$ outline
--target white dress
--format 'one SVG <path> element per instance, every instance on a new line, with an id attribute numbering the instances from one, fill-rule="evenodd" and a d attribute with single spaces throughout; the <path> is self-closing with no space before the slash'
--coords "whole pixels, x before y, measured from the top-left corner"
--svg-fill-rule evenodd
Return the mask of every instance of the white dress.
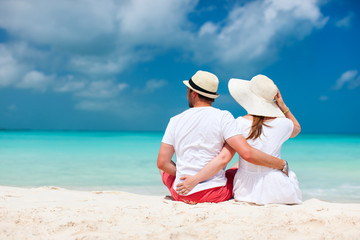
<path id="1" fill-rule="evenodd" d="M 289 171 L 289 177 L 287 176 L 279 170 L 261 166 L 255 165 L 244 160 L 240 156 L 239 161 L 239 167 L 234 179 L 234 199 L 237 201 L 241 201 L 255 203 L 260 205 L 269 204 L 297 204 L 302 202 L 302 195 L 297 178 L 294 172 Z M 280 153 L 282 144 L 289 138 L 293 130 L 293 125 L 292 121 L 286 118 L 277 118 L 271 121 L 265 122 L 269 127 L 263 126 L 262 136 L 254 140 L 248 140 L 249 145 L 266 153 L 275 157 L 281 158 Z M 236 119 L 244 137 L 248 136 L 252 122 L 242 117 Z"/>

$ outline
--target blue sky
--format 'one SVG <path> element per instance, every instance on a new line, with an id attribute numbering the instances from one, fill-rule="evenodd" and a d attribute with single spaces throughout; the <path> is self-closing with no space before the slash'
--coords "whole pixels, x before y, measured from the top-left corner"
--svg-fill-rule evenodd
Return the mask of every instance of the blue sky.
<path id="1" fill-rule="evenodd" d="M 190 78 L 198 69 L 215 73 L 220 79 L 219 92 L 221 96 L 215 102 L 214 107 L 228 110 L 236 117 L 246 113 L 231 97 L 226 85 L 230 78 L 250 79 L 257 74 L 265 74 L 277 84 L 286 102 L 301 124 L 304 133 L 360 133 L 360 45 L 360 1 L 310 0 L 257 0 L 253 1 L 217 0 L 212 1 L 176 0 L 102 0 L 55 1 L 41 0 L 1 0 L 0 5 L 0 128 L 24 129 L 143 130 L 164 130 L 170 117 L 187 109 L 186 88 L 181 81 Z"/>

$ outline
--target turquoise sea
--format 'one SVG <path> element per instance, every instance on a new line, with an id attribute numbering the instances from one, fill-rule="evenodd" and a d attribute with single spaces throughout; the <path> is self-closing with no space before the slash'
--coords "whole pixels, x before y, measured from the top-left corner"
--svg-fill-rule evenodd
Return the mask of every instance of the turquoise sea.
<path id="1" fill-rule="evenodd" d="M 164 195 L 169 193 L 162 183 L 156 165 L 157 156 L 163 134 L 163 132 L 121 132 L 71 131 L 0 131 L 0 185 L 24 187 L 56 186 L 69 189 L 86 190 L 117 190 L 150 195 Z M 288 140 L 283 146 L 282 157 L 288 161 L 291 169 L 297 174 L 303 194 L 304 199 L 316 198 L 333 202 L 360 202 L 360 135 L 320 135 L 300 134 L 297 138 Z M 235 156 L 229 166 L 235 163 L 237 156 Z"/>

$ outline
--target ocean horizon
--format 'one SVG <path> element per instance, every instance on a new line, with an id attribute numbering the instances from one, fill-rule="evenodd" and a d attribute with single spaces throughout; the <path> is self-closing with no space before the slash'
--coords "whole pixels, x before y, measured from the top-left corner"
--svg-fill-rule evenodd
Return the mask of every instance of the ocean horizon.
<path id="1" fill-rule="evenodd" d="M 157 155 L 161 142 L 163 131 L 111 131 L 65 130 L 6 130 L 0 130 L 0 186 L 31 187 L 53 186 L 76 190 L 96 190 L 123 191 L 147 195 L 169 195 L 168 191 L 162 183 L 156 164 Z M 303 195 L 304 200 L 312 198 L 333 202 L 360 202 L 360 134 L 301 134 L 294 139 L 290 139 L 282 146 L 282 158 L 288 161 L 290 167 L 297 175 Z M 231 167 L 237 160 L 238 156 L 236 154 L 227 167 Z"/>

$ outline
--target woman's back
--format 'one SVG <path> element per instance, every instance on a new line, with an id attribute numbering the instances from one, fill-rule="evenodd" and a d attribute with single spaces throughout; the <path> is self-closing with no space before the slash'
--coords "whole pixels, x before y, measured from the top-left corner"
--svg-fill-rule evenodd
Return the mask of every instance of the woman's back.
<path id="1" fill-rule="evenodd" d="M 298 186 L 298 182 L 294 173 L 290 171 L 289 177 L 280 171 L 275 169 L 265 167 L 252 164 L 240 158 L 239 161 L 239 168 L 234 180 L 234 196 L 235 200 L 242 201 L 251 202 L 259 204 L 278 203 L 288 204 L 301 202 L 301 192 Z M 281 158 L 281 148 L 283 143 L 288 140 L 293 130 L 293 125 L 292 121 L 286 118 L 276 118 L 272 120 L 264 122 L 261 135 L 255 139 L 247 139 L 248 143 L 253 147 L 266 153 L 276 157 Z M 248 136 L 251 129 L 252 121 L 243 117 L 239 117 L 237 121 L 242 134 L 246 137 Z"/>
<path id="2" fill-rule="evenodd" d="M 289 119 L 283 118 L 276 118 L 272 120 L 264 122 L 267 125 L 262 127 L 262 132 L 261 136 L 255 139 L 248 139 L 247 141 L 249 144 L 251 146 L 266 153 L 276 157 L 281 158 L 280 152 L 282 144 L 289 138 L 292 132 L 293 128 L 293 123 Z M 247 119 L 243 117 L 240 117 L 236 119 L 241 132 L 245 138 L 249 135 L 252 123 L 252 120 Z M 254 164 L 248 163 L 252 165 Z"/>

